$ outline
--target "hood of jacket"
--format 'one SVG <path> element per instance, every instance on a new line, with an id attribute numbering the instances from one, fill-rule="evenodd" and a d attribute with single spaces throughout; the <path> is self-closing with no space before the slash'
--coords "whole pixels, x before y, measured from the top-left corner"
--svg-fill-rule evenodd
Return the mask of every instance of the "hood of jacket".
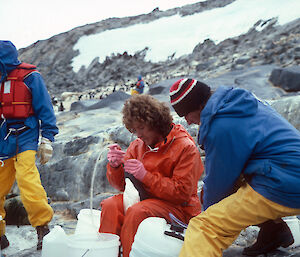
<path id="1" fill-rule="evenodd" d="M 9 73 L 13 70 L 21 63 L 18 59 L 18 52 L 16 48 L 11 41 L 6 41 L 0 40 L 0 71 L 1 75 L 0 79 L 0 83 L 4 81 Z"/>
<path id="2" fill-rule="evenodd" d="M 220 86 L 212 95 L 204 108 L 201 113 L 200 120 L 201 124 L 199 129 L 198 142 L 202 146 L 209 131 L 212 120 L 219 117 L 232 117 L 232 118 L 252 116 L 257 112 L 258 104 L 257 100 L 252 93 L 246 90 L 239 88 Z"/>

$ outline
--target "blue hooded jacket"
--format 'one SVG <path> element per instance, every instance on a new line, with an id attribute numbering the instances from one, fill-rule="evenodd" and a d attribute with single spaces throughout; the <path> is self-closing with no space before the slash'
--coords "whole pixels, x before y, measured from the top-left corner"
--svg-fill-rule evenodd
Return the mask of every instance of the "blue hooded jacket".
<path id="1" fill-rule="evenodd" d="M 300 132 L 288 122 L 271 107 L 258 99 L 251 93 L 243 89 L 235 88 L 220 87 L 209 99 L 200 116 L 201 125 L 199 129 L 198 143 L 204 146 L 206 154 L 205 167 L 206 177 L 204 178 L 203 199 L 205 209 L 231 194 L 234 186 L 241 174 L 242 174 L 253 189 L 266 198 L 279 204 L 293 208 L 300 208 Z"/>
<path id="2" fill-rule="evenodd" d="M 58 129 L 56 125 L 56 119 L 50 97 L 42 77 L 39 73 L 35 72 L 25 78 L 24 82 L 31 91 L 32 95 L 32 104 L 35 115 L 24 119 L 4 119 L 0 118 L 0 159 L 4 160 L 15 155 L 18 150 L 18 153 L 28 150 L 37 150 L 39 135 L 41 129 L 41 135 L 51 141 L 54 141 L 54 136 L 58 133 Z M 1 75 L 0 80 L 0 84 L 6 80 L 8 74 L 13 70 L 21 63 L 18 59 L 18 53 L 16 47 L 9 41 L 4 41 L 0 40 L 0 71 Z M 11 134 L 7 136 L 9 126 L 15 128 L 21 127 L 24 125 L 15 123 L 24 123 L 30 129 L 17 136 Z"/>

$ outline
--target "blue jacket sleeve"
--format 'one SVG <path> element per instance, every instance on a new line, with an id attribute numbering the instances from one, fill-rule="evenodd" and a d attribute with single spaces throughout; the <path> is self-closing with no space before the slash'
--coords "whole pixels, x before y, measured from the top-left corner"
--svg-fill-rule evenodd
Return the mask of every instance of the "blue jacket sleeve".
<path id="1" fill-rule="evenodd" d="M 24 80 L 25 84 L 30 88 L 32 95 L 32 104 L 34 112 L 36 116 L 41 122 L 41 135 L 46 138 L 53 142 L 54 140 L 54 136 L 58 133 L 58 129 L 56 125 L 56 119 L 51 101 L 51 99 L 46 87 L 46 86 L 42 77 L 38 72 L 34 72 Z"/>
<path id="2" fill-rule="evenodd" d="M 204 179 L 203 196 L 203 206 L 204 210 L 231 194 L 235 184 L 240 176 L 247 161 L 251 153 L 251 140 L 247 139 L 247 133 L 237 124 L 232 120 L 226 124 L 224 120 L 219 122 L 217 118 L 211 126 L 210 133 L 208 134 L 204 144 L 206 154 L 205 167 L 206 175 Z"/>

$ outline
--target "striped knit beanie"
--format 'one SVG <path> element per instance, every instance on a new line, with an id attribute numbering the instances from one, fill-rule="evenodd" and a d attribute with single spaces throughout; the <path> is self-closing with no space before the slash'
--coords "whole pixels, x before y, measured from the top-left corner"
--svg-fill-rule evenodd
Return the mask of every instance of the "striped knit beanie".
<path id="1" fill-rule="evenodd" d="M 205 84 L 194 79 L 185 78 L 179 80 L 174 83 L 170 89 L 170 98 L 171 104 L 177 114 L 181 117 L 186 115 L 189 113 L 199 109 L 200 105 L 201 105 L 207 101 L 211 94 L 210 91 L 210 87 Z"/>

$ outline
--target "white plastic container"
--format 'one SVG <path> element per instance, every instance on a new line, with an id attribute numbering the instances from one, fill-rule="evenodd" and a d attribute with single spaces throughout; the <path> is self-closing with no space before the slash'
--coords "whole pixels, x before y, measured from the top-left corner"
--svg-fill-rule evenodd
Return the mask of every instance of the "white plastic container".
<path id="1" fill-rule="evenodd" d="M 98 234 L 100 223 L 101 211 L 93 209 L 81 209 L 77 217 L 78 219 L 77 225 L 76 226 L 75 233 L 76 235 L 81 234 Z"/>
<path id="2" fill-rule="evenodd" d="M 43 240 L 42 257 L 66 256 L 70 256 L 68 255 L 67 254 L 67 244 L 69 240 L 68 236 L 66 235 L 64 230 L 59 226 L 54 226 L 54 228 L 45 236 Z"/>
<path id="3" fill-rule="evenodd" d="M 289 227 L 294 238 L 294 243 L 289 247 L 296 247 L 300 245 L 300 224 L 299 219 L 295 216 L 291 216 L 293 217 L 288 217 L 284 218 L 284 220 L 287 224 Z"/>
<path id="4" fill-rule="evenodd" d="M 130 254 L 130 257 L 178 257 L 182 246 L 184 241 L 164 234 L 165 231 L 170 231 L 170 226 L 165 219 L 156 217 L 149 217 L 141 222 L 136 233 Z"/>
<path id="5" fill-rule="evenodd" d="M 67 247 L 68 257 L 83 257 L 81 256 L 88 257 L 101 257 L 99 256 L 108 257 L 118 257 L 119 251 L 120 242 L 119 240 L 119 236 L 113 234 L 105 233 L 99 233 L 96 235 L 79 234 L 69 235 L 69 241 Z"/>
<path id="6" fill-rule="evenodd" d="M 119 236 L 113 234 L 105 233 L 101 233 L 81 234 L 66 235 L 63 229 L 59 226 L 55 226 L 43 239 L 42 257 L 83 257 L 81 256 L 90 257 L 97 257 L 101 256 L 106 257 L 118 257 L 120 243 Z"/>

